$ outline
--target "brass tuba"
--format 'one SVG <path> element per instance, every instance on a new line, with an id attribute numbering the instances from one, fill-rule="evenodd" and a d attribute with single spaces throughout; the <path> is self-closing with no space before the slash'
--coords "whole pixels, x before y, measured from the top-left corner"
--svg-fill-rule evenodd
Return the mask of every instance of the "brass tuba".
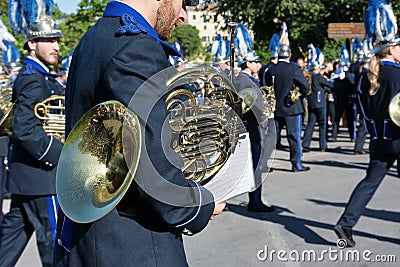
<path id="1" fill-rule="evenodd" d="M 58 139 L 64 143 L 65 139 L 65 96 L 53 95 L 43 101 L 36 104 L 34 110 L 35 116 L 41 120 L 43 125 L 43 128 L 47 135 L 53 136 L 53 137 Z"/>
<path id="2" fill-rule="evenodd" d="M 389 112 L 389 115 L 392 121 L 398 126 L 400 126 L 400 93 L 399 91 L 391 100 L 388 108 Z"/>
<path id="3" fill-rule="evenodd" d="M 84 114 L 72 130 L 67 139 L 62 150 L 57 168 L 56 187 L 59 202 L 64 212 L 71 220 L 82 223 L 95 221 L 106 215 L 116 206 L 126 193 L 134 177 L 139 162 L 142 138 L 139 121 L 136 115 L 130 110 L 117 101 L 108 101 L 97 105 Z M 185 70 L 172 75 L 166 82 L 167 91 L 166 104 L 169 125 L 172 130 L 171 146 L 183 159 L 184 163 L 182 171 L 186 178 L 194 180 L 204 185 L 212 179 L 224 165 L 235 148 L 240 132 L 245 130 L 240 124 L 241 102 L 231 82 L 227 76 L 211 68 L 199 67 Z M 185 85 L 189 80 L 195 80 L 204 85 L 197 91 L 189 90 Z M 129 144 L 129 151 L 124 151 L 122 144 L 124 139 L 124 144 Z"/>

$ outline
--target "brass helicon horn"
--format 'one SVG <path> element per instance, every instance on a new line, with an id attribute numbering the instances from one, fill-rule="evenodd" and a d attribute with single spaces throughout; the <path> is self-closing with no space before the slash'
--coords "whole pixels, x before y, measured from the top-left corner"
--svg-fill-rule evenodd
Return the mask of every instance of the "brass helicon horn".
<path id="1" fill-rule="evenodd" d="M 388 108 L 389 110 L 389 115 L 392 121 L 398 126 L 400 126 L 400 93 L 399 91 L 391 100 Z"/>
<path id="2" fill-rule="evenodd" d="M 91 222 L 101 218 L 110 212 L 122 198 L 128 189 L 132 181 L 138 165 L 141 147 L 141 135 L 139 123 L 137 116 L 118 101 L 108 101 L 97 105 L 84 114 L 71 131 L 63 147 L 59 160 L 56 177 L 56 189 L 60 205 L 67 216 L 74 221 L 81 223 Z M 124 141 L 131 145 L 129 151 L 124 151 L 122 146 L 123 138 L 128 138 Z"/>
<path id="3" fill-rule="evenodd" d="M 43 101 L 36 104 L 34 108 L 34 112 L 35 116 L 41 120 L 43 128 L 47 135 L 53 136 L 63 142 L 65 141 L 65 96 L 56 95 L 52 95 Z"/>
<path id="4" fill-rule="evenodd" d="M 184 165 L 182 170 L 186 178 L 196 181 L 204 185 L 212 179 L 224 165 L 233 151 L 237 142 L 239 134 L 245 131 L 240 119 L 242 111 L 242 102 L 229 78 L 224 74 L 212 68 L 205 68 L 192 68 L 180 73 L 166 83 L 169 91 L 171 90 L 166 99 L 169 123 L 173 133 L 172 148 L 184 159 Z M 199 96 L 189 90 L 179 86 L 180 81 L 182 78 L 200 81 L 204 86 L 201 90 Z"/>
<path id="5" fill-rule="evenodd" d="M 259 89 L 253 88 L 246 88 L 238 92 L 239 96 L 243 99 L 242 106 L 242 113 L 245 113 L 252 109 L 256 104 L 257 98 L 260 97 L 262 98 L 262 111 L 267 118 L 269 118 L 276 108 L 276 100 L 274 88 L 274 82 L 275 76 L 272 76 L 272 86 L 263 86 Z M 260 96 L 258 90 L 262 91 Z"/>
<path id="6" fill-rule="evenodd" d="M 92 222 L 101 218 L 110 212 L 124 196 L 134 178 L 140 155 L 141 137 L 139 121 L 136 115 L 117 101 L 109 101 L 97 105 L 82 116 L 69 135 L 62 150 L 57 168 L 56 187 L 59 203 L 67 217 L 74 221 L 82 223 Z M 246 129 L 240 125 L 241 101 L 228 77 L 214 69 L 201 67 L 188 69 L 173 75 L 166 81 L 167 89 L 166 101 L 169 126 L 173 132 L 171 143 L 172 148 L 183 158 L 184 164 L 182 171 L 186 178 L 194 180 L 204 185 L 214 177 L 224 165 L 235 148 L 240 133 Z M 184 86 L 188 80 L 201 81 L 204 85 L 199 92 L 193 92 Z M 129 145 L 131 151 L 123 151 L 122 142 Z"/>

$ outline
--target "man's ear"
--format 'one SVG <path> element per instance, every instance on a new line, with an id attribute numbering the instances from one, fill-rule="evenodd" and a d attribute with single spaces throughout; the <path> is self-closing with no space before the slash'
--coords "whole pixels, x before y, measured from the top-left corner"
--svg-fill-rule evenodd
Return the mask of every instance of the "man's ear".
<path id="1" fill-rule="evenodd" d="M 33 40 L 31 40 L 27 42 L 27 47 L 28 45 L 29 50 L 35 50 L 36 46 L 36 44 L 37 42 Z"/>

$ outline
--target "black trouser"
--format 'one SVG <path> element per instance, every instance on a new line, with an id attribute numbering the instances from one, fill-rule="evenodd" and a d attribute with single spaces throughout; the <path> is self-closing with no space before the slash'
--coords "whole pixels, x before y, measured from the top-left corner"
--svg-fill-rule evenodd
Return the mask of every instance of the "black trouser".
<path id="1" fill-rule="evenodd" d="M 56 217 L 58 204 L 55 196 L 22 196 L 13 194 L 11 198 L 11 207 L 9 212 L 5 214 L 4 219 L 0 227 L 0 266 L 14 266 L 25 248 L 33 233 L 36 232 L 36 236 L 38 249 L 43 266 L 51 266 L 52 261 L 56 227 Z"/>
<path id="2" fill-rule="evenodd" d="M 365 120 L 361 113 L 359 117 L 359 125 L 357 129 L 355 144 L 355 151 L 362 151 L 364 150 L 363 147 L 366 140 L 367 134 L 367 132 Z"/>
<path id="3" fill-rule="evenodd" d="M 259 206 L 262 204 L 262 200 L 261 196 L 262 192 L 262 181 L 261 174 L 262 164 L 260 160 L 261 152 L 262 148 L 261 144 L 261 140 L 250 140 L 251 148 L 252 160 L 254 173 L 255 185 L 257 187 L 255 191 L 251 192 L 249 192 L 249 205 L 254 206 Z"/>
<path id="4" fill-rule="evenodd" d="M 327 148 L 326 139 L 326 108 L 318 108 L 316 109 L 309 109 L 309 121 L 305 130 L 302 146 L 306 148 L 309 148 L 311 143 L 315 124 L 318 119 L 319 129 L 319 146 L 320 150 L 324 150 Z"/>
<path id="5" fill-rule="evenodd" d="M 4 165 L 4 157 L 1 157 L 0 155 L 0 225 L 3 219 L 2 205 L 4 197 L 4 195 L 6 191 L 6 180 L 7 176 L 6 169 Z"/>
<path id="6" fill-rule="evenodd" d="M 339 225 L 346 228 L 353 228 L 356 224 L 365 209 L 366 206 L 376 191 L 378 187 L 389 170 L 393 165 L 396 159 L 398 160 L 400 155 L 399 154 L 381 155 L 376 155 L 370 154 L 370 160 L 369 165 L 366 173 L 366 177 L 357 185 L 352 194 L 344 212 L 338 222 Z"/>
<path id="7" fill-rule="evenodd" d="M 302 144 L 301 140 L 302 122 L 302 114 L 297 114 L 299 115 L 294 115 L 282 117 L 275 117 L 276 131 L 277 133 L 280 132 L 282 119 L 286 123 L 286 127 L 287 137 L 289 145 L 290 151 L 290 160 L 293 166 L 298 169 L 302 169 L 303 167 L 301 160 L 302 154 Z"/>
<path id="8" fill-rule="evenodd" d="M 357 112 L 356 103 L 349 103 L 345 101 L 344 103 L 340 102 L 339 101 L 335 107 L 335 119 L 333 124 L 332 137 L 336 139 L 339 131 L 339 122 L 345 110 L 346 114 L 348 131 L 350 138 L 350 139 L 354 140 L 356 136 L 355 130 L 356 128 L 356 117 L 355 117 Z"/>
<path id="9" fill-rule="evenodd" d="M 267 129 L 261 128 L 262 144 L 261 160 L 262 164 L 262 170 L 263 172 L 267 172 L 271 166 L 271 161 L 268 165 L 268 160 L 270 159 L 273 152 L 276 146 L 276 132 L 275 123 L 273 118 L 269 118 L 268 120 Z"/>

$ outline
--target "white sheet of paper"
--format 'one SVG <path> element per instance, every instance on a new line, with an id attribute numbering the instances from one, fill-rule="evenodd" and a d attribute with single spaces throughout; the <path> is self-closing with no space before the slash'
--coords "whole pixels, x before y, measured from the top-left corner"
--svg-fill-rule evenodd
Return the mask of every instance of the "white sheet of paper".
<path id="1" fill-rule="evenodd" d="M 204 186 L 213 194 L 216 203 L 222 202 L 239 195 L 248 192 L 253 191 L 255 186 L 250 143 L 249 136 L 247 132 L 244 139 L 240 139 L 233 153 L 225 164 L 212 180 Z"/>

